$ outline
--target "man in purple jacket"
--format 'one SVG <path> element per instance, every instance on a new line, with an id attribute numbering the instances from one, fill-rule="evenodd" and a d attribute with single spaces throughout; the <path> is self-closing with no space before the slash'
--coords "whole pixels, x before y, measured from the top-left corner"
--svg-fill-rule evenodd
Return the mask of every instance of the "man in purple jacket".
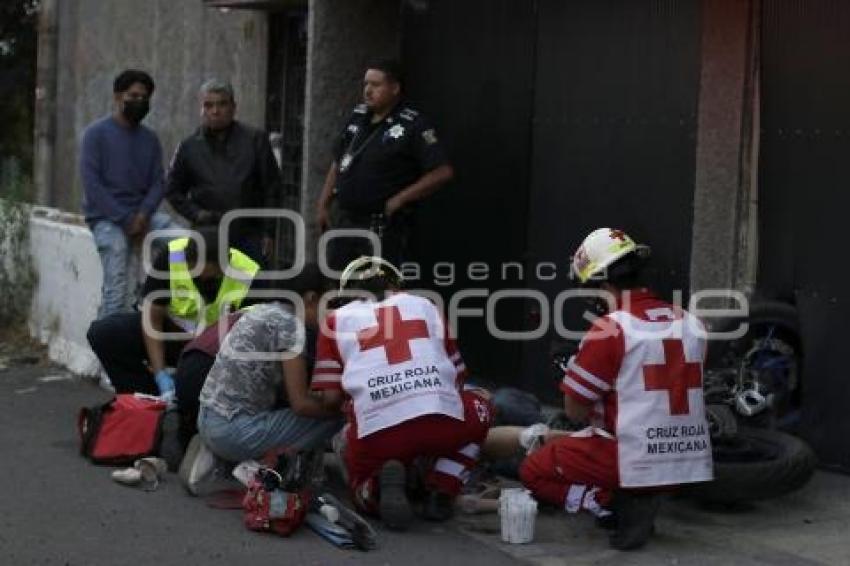
<path id="1" fill-rule="evenodd" d="M 103 273 L 102 298 L 98 318 L 128 309 L 133 304 L 137 281 L 136 275 L 129 273 L 134 248 L 138 248 L 148 231 L 176 227 L 167 214 L 156 212 L 164 196 L 162 152 L 157 134 L 140 123 L 149 111 L 154 84 L 150 75 L 143 71 L 128 69 L 119 74 L 113 82 L 114 112 L 90 124 L 83 134 L 80 156 L 80 169 L 84 190 L 83 211 L 102 261 Z"/>

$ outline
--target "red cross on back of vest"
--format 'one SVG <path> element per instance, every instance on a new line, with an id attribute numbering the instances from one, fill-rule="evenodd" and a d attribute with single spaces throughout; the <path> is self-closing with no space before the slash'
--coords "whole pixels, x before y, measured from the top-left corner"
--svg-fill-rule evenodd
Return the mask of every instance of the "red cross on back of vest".
<path id="1" fill-rule="evenodd" d="M 357 338 L 361 352 L 375 348 L 383 347 L 388 361 L 391 365 L 411 360 L 412 356 L 409 343 L 414 339 L 429 337 L 427 325 L 425 320 L 402 320 L 399 308 L 395 306 L 385 307 L 375 309 L 377 325 L 357 331 Z"/>
<path id="2" fill-rule="evenodd" d="M 689 362 L 685 359 L 683 341 L 675 339 L 666 339 L 662 341 L 664 350 L 665 362 L 661 364 L 644 365 L 643 370 L 645 389 L 649 391 L 667 391 L 671 416 L 689 414 L 690 410 L 688 396 L 689 389 L 699 389 L 702 385 L 700 363 Z"/>

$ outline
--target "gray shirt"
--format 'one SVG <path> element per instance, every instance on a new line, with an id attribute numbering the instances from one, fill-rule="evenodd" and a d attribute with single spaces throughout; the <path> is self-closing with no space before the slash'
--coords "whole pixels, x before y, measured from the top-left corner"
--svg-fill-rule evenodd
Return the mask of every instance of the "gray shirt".
<path id="1" fill-rule="evenodd" d="M 223 341 L 200 395 L 200 404 L 229 419 L 239 412 L 255 414 L 273 409 L 279 392 L 282 388 L 283 374 L 281 353 L 292 350 L 299 344 L 303 344 L 303 327 L 287 307 L 277 304 L 260 304 L 254 306 L 239 318 Z"/>

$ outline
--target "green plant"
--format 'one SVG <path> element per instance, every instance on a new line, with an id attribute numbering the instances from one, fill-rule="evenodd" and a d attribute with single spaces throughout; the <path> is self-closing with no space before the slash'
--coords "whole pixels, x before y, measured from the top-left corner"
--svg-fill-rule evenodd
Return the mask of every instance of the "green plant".
<path id="1" fill-rule="evenodd" d="M 37 47 L 37 27 L 40 4 L 40 0 L 3 0 L 0 4 L 0 102 L 0 161 L 5 157 L 15 157 L 24 171 L 31 171 L 33 154 L 33 134 L 35 109 Z"/>
<path id="2" fill-rule="evenodd" d="M 27 318 L 37 278 L 30 252 L 29 239 L 29 205 L 21 201 L 21 197 L 30 193 L 30 180 L 20 175 L 4 176 L 0 193 L 4 195 L 0 200 L 0 325 L 6 326 L 24 323 Z"/>

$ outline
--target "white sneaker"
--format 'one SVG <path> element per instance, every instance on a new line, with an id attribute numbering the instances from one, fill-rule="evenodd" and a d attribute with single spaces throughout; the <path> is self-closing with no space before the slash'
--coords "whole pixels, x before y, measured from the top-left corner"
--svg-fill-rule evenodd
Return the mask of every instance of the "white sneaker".
<path id="1" fill-rule="evenodd" d="M 157 489 L 161 478 L 163 478 L 167 470 L 167 464 L 164 459 L 156 457 L 145 457 L 134 462 L 134 468 L 140 472 L 142 484 L 146 491 L 152 491 Z"/>
<path id="2" fill-rule="evenodd" d="M 191 440 L 181 463 L 179 470 L 179 475 L 186 489 L 193 495 L 199 495 L 199 485 L 215 470 L 215 456 L 206 446 L 197 433 Z"/>
<path id="3" fill-rule="evenodd" d="M 134 467 L 130 467 L 124 469 L 116 470 L 111 473 L 111 476 L 113 480 L 121 484 L 129 486 L 136 486 L 140 484 L 142 478 L 140 470 Z"/>
<path id="4" fill-rule="evenodd" d="M 238 488 L 239 484 L 231 474 L 231 469 L 232 464 L 218 457 L 204 444 L 199 435 L 196 434 L 192 439 L 187 449 L 179 470 L 179 474 L 188 492 L 196 496 L 204 496 L 223 491 Z"/>
<path id="5" fill-rule="evenodd" d="M 131 486 L 137 486 L 141 485 L 146 491 L 153 491 L 158 487 L 160 479 L 165 473 L 167 468 L 165 461 L 160 458 L 152 457 L 147 457 L 135 461 L 133 467 L 113 471 L 111 475 L 113 480 L 124 485 Z"/>

